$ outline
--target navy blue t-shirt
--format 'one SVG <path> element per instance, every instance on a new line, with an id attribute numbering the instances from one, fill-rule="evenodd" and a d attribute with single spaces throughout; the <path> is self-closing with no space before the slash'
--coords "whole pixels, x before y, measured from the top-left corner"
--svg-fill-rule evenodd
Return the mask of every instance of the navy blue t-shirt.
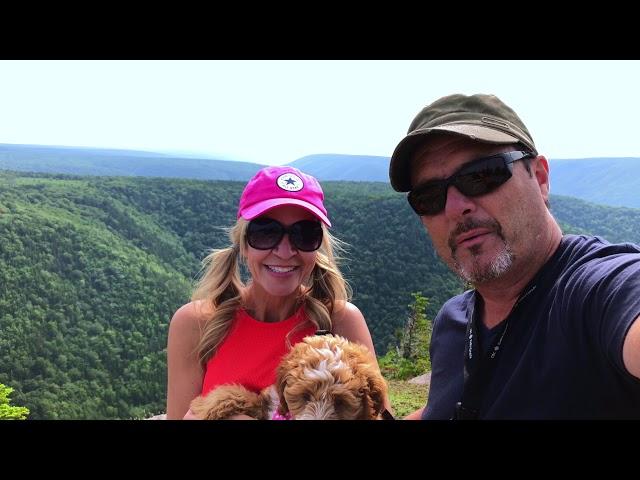
<path id="1" fill-rule="evenodd" d="M 622 355 L 624 339 L 632 323 L 640 314 L 640 247 L 629 243 L 611 244 L 598 237 L 565 235 L 558 249 L 538 273 L 525 290 L 533 289 L 510 314 L 509 326 L 494 366 L 493 376 L 486 387 L 479 415 L 480 419 L 640 419 L 640 380 L 631 375 L 624 366 Z M 473 313 L 477 292 L 470 290 L 447 301 L 434 320 L 430 350 L 432 374 L 428 401 L 422 419 L 451 419 L 463 393 L 465 336 L 468 320 Z M 492 332 L 486 330 L 480 336 L 485 345 Z M 476 325 L 481 325 L 481 319 L 475 318 Z"/>

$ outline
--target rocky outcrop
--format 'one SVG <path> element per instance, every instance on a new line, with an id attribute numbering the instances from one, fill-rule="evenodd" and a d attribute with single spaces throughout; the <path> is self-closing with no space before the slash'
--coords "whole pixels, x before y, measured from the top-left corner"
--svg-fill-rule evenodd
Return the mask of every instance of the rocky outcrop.
<path id="1" fill-rule="evenodd" d="M 432 372 L 428 372 L 424 374 L 413 378 L 409 380 L 408 379 L 408 383 L 423 385 L 430 385 L 431 373 Z"/>

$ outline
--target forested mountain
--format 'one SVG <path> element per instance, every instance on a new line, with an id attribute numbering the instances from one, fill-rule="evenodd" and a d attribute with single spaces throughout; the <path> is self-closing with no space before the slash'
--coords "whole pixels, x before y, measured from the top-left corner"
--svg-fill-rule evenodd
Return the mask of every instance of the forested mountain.
<path id="1" fill-rule="evenodd" d="M 30 418 L 138 418 L 164 410 L 166 373 L 166 338 L 169 319 L 177 307 L 189 299 L 190 283 L 199 270 L 199 261 L 210 248 L 222 247 L 227 241 L 223 229 L 233 223 L 243 182 L 140 178 L 81 177 L 0 172 L 0 383 L 13 387 L 12 401 L 30 408 Z M 394 331 L 403 324 L 412 292 L 418 291 L 432 300 L 428 312 L 431 319 L 444 300 L 462 290 L 462 285 L 437 258 L 419 222 L 402 195 L 392 191 L 387 183 L 345 182 L 323 182 L 334 233 L 350 245 L 342 267 L 354 290 L 354 300 L 367 318 L 379 355 L 394 341 Z M 598 233 L 610 239 L 640 242 L 640 210 L 601 207 L 562 197 L 552 197 L 552 209 L 567 231 Z"/>
<path id="2" fill-rule="evenodd" d="M 568 230 L 572 233 L 581 233 L 598 235 L 612 242 L 632 242 L 640 245 L 640 209 L 634 208 L 602 206 L 567 196 L 551 195 L 551 211 L 560 222 L 567 226 L 564 230 Z"/>
<path id="3" fill-rule="evenodd" d="M 170 312 L 186 297 L 189 287 L 186 277 L 194 261 L 176 237 L 130 207 L 102 193 L 86 182 L 1 176 L 0 183 L 0 381 L 14 388 L 13 398 L 21 405 L 29 405 L 30 418 L 127 418 L 158 410 L 165 390 L 163 371 L 165 339 Z"/>
<path id="4" fill-rule="evenodd" d="M 607 205 L 640 208 L 640 158 L 586 158 L 582 159 L 572 159 L 550 160 L 552 192 L 563 195 L 579 198 L 590 202 Z"/>

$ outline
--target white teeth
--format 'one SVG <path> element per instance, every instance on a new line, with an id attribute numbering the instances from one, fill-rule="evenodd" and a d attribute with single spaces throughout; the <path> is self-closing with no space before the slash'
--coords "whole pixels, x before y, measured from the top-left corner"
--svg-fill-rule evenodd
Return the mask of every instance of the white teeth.
<path id="1" fill-rule="evenodd" d="M 293 271 L 296 267 L 295 266 L 291 267 L 281 267 L 266 265 L 267 268 L 274 272 L 279 273 L 284 273 Z"/>

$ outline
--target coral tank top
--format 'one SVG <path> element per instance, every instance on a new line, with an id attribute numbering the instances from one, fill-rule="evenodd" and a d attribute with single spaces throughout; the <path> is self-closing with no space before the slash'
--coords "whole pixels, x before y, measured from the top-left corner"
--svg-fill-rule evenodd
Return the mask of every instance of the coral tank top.
<path id="1" fill-rule="evenodd" d="M 256 320 L 252 317 L 242 308 L 238 309 L 229 332 L 215 354 L 207 361 L 201 395 L 204 395 L 221 384 L 238 383 L 253 391 L 257 392 L 275 383 L 276 377 L 276 368 L 284 354 L 288 352 L 286 337 L 289 332 L 298 325 L 307 321 L 303 306 L 294 315 L 282 321 L 269 323 Z M 292 346 L 301 341 L 305 336 L 314 335 L 317 328 L 309 321 L 305 326 L 301 327 L 290 335 L 289 340 Z"/>

